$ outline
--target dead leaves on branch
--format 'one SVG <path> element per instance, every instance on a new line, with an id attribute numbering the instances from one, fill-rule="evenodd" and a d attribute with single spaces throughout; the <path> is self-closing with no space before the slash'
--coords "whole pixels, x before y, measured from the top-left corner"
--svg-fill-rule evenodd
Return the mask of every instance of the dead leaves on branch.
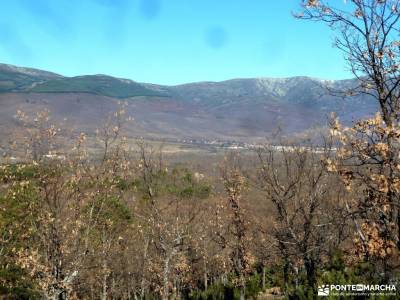
<path id="1" fill-rule="evenodd" d="M 337 173 L 342 180 L 348 191 L 358 194 L 356 205 L 352 207 L 354 214 L 352 215 L 356 222 L 363 221 L 359 232 L 363 237 L 358 236 L 355 240 L 358 254 L 377 257 L 383 260 L 395 253 L 396 243 L 398 243 L 398 228 L 394 225 L 400 192 L 400 128 L 399 123 L 388 127 L 379 112 L 372 118 L 362 120 L 350 127 L 342 126 L 336 117 L 331 122 L 331 134 L 337 139 L 338 147 L 335 157 L 325 158 L 325 165 L 328 171 Z"/>

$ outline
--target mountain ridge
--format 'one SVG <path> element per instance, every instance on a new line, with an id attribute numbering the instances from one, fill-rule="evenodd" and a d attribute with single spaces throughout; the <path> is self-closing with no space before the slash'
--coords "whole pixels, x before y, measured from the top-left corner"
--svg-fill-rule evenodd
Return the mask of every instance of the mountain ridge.
<path id="1" fill-rule="evenodd" d="M 35 69 L 17 67 L 8 65 L 0 65 L 0 118 L 5 127 L 11 127 L 15 122 L 11 117 L 18 108 L 30 112 L 46 108 L 51 110 L 55 118 L 60 120 L 69 119 L 72 126 L 92 132 L 101 125 L 101 121 L 107 119 L 107 114 L 116 109 L 116 103 L 121 100 L 126 100 L 128 113 L 137 120 L 129 129 L 129 135 L 156 138 L 242 140 L 250 141 L 263 139 L 278 127 L 283 127 L 288 134 L 300 133 L 316 127 L 322 127 L 326 125 L 327 114 L 334 111 L 346 123 L 372 114 L 378 109 L 374 100 L 364 96 L 353 97 L 345 100 L 329 95 L 322 85 L 327 84 L 336 89 L 344 88 L 356 83 L 352 80 L 330 81 L 303 76 L 280 78 L 267 77 L 234 79 L 217 82 L 199 82 L 168 86 L 149 83 L 141 83 L 128 79 L 118 78 L 102 74 L 67 77 L 58 74 Z"/>
<path id="2" fill-rule="evenodd" d="M 346 82 L 354 80 L 352 79 L 340 79 L 336 80 L 326 79 L 308 76 L 304 76 L 278 77 L 270 77 L 266 76 L 260 77 L 248 77 L 234 78 L 218 81 L 206 81 L 190 82 L 170 85 L 154 83 L 142 82 L 127 78 L 112 76 L 104 73 L 72 76 L 66 76 L 56 73 L 35 68 L 25 67 L 16 66 L 11 64 L 0 63 L 0 73 L 4 72 L 4 70 L 8 70 L 14 73 L 20 73 L 28 75 L 42 75 L 41 77 L 45 77 L 43 75 L 47 75 L 48 78 L 53 79 L 76 79 L 90 77 L 106 77 L 111 78 L 129 83 L 136 83 L 142 85 L 154 86 L 168 88 L 174 88 L 192 85 L 215 84 L 220 84 L 229 83 L 237 81 L 244 81 L 255 80 L 260 82 L 267 81 L 277 83 L 277 82 L 284 83 L 293 80 L 299 80 L 303 79 L 321 83 L 331 83 Z M 1 83 L 1 77 L 0 80 Z"/>

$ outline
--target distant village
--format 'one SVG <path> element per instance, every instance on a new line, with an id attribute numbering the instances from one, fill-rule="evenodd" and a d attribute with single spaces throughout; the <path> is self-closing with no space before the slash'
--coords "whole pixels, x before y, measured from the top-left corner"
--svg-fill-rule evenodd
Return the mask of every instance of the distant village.
<path id="1" fill-rule="evenodd" d="M 167 138 L 160 139 L 152 138 L 145 138 L 151 141 L 162 141 L 166 143 L 173 143 L 190 145 L 197 146 L 211 146 L 219 148 L 232 149 L 253 149 L 257 148 L 261 146 L 260 144 L 256 144 L 241 142 L 240 141 L 226 140 L 213 139 L 213 140 L 208 139 L 196 138 L 185 138 L 181 139 Z"/>

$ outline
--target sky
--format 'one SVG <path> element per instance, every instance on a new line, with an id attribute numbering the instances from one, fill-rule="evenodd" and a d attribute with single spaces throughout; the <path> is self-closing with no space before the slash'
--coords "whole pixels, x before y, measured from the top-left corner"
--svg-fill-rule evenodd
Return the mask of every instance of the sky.
<path id="1" fill-rule="evenodd" d="M 171 85 L 199 81 L 220 81 L 235 78 L 307 76 L 325 79 L 342 79 L 352 77 L 347 70 L 341 53 L 332 46 L 333 33 L 322 24 L 294 19 L 292 12 L 299 11 L 299 0 L 93 0 L 15 0 L 2 2 L 0 14 L 0 62 L 51 71 L 67 76 L 94 74 L 105 74 L 137 81 Z"/>

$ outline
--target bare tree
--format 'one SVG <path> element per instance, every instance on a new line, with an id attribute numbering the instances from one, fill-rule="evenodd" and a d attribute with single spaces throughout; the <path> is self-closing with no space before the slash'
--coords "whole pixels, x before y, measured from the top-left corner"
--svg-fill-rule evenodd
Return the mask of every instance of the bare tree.
<path id="1" fill-rule="evenodd" d="M 149 288 L 162 299 L 166 299 L 179 297 L 182 290 L 190 284 L 191 272 L 191 260 L 196 231 L 194 227 L 199 221 L 200 214 L 201 200 L 209 195 L 209 191 L 206 184 L 202 182 L 202 178 L 196 178 L 189 170 L 167 167 L 163 159 L 161 150 L 140 141 L 138 145 L 139 162 L 138 171 L 139 176 L 137 184 L 139 195 L 143 200 L 138 205 L 136 216 L 140 218 L 143 229 L 144 250 L 143 255 L 143 266 L 144 274 L 141 285 L 141 297 L 145 296 L 146 282 L 149 283 Z"/>
<path id="2" fill-rule="evenodd" d="M 305 271 L 307 278 L 307 285 L 315 291 L 316 286 L 318 266 L 322 264 L 323 257 L 329 254 L 330 247 L 337 248 L 341 240 L 336 238 L 338 233 L 337 229 L 344 225 L 335 212 L 340 212 L 340 204 L 335 202 L 334 189 L 330 185 L 334 182 L 334 178 L 327 173 L 321 159 L 325 155 L 329 155 L 329 147 L 322 151 L 318 148 L 294 146 L 282 146 L 276 147 L 268 146 L 258 150 L 259 164 L 258 182 L 259 186 L 264 193 L 267 201 L 271 201 L 275 209 L 274 227 L 271 233 L 275 240 L 275 245 L 283 262 L 284 282 L 288 288 L 290 273 L 295 272 L 296 279 L 299 275 L 299 269 Z"/>
<path id="3" fill-rule="evenodd" d="M 400 113 L 400 43 L 399 38 L 400 0 L 350 0 L 335 6 L 327 1 L 310 0 L 302 2 L 303 11 L 295 16 L 301 19 L 324 22 L 336 32 L 335 46 L 343 52 L 349 68 L 357 80 L 356 85 L 343 91 L 335 91 L 345 96 L 365 95 L 376 100 L 380 109 L 374 118 L 359 121 L 350 128 L 343 127 L 335 117 L 331 124 L 331 133 L 338 141 L 338 150 L 336 160 L 327 162 L 330 170 L 339 173 L 348 189 L 358 191 L 359 197 L 347 203 L 348 212 L 355 225 L 358 236 L 355 242 L 359 253 L 366 259 L 382 259 L 385 275 L 389 261 L 400 248 L 400 163 L 399 159 L 400 133 L 399 129 Z"/>
<path id="4" fill-rule="evenodd" d="M 386 126 L 395 126 L 399 118 L 400 76 L 400 63 L 399 56 L 400 52 L 398 36 L 399 32 L 399 0 L 349 0 L 335 6 L 324 0 L 302 0 L 303 11 L 295 16 L 301 19 L 324 22 L 336 32 L 335 44 L 343 53 L 349 68 L 358 81 L 356 86 L 343 92 L 348 95 L 365 94 L 373 97 L 378 101 Z"/>
<path id="5" fill-rule="evenodd" d="M 243 203 L 243 194 L 247 187 L 246 179 L 242 172 L 239 157 L 232 153 L 231 155 L 227 157 L 221 171 L 224 185 L 228 198 L 228 202 L 227 207 L 231 215 L 229 222 L 229 232 L 232 236 L 230 247 L 231 251 L 230 256 L 234 272 L 237 277 L 237 285 L 240 290 L 240 299 L 244 299 L 245 295 L 246 279 L 250 270 L 250 253 L 248 247 L 249 238 L 248 229 L 248 225 L 245 217 L 245 213 Z"/>

